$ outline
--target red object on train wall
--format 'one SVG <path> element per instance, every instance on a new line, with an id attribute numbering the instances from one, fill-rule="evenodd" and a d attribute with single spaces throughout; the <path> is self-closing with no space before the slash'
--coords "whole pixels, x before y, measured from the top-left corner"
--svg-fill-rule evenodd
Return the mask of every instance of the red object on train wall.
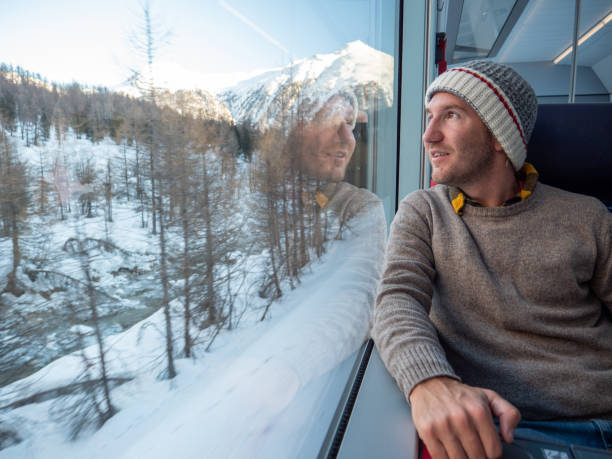
<path id="1" fill-rule="evenodd" d="M 446 42 L 447 44 L 446 33 L 436 33 L 436 39 L 435 62 L 438 67 L 438 75 L 445 72 L 447 69 L 447 64 L 445 56 Z"/>

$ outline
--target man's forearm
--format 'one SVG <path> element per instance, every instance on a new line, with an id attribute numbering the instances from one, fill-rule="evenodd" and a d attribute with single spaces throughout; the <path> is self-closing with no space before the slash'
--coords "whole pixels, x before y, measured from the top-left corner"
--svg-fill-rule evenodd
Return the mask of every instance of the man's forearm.
<path id="1" fill-rule="evenodd" d="M 434 291 L 435 264 L 431 247 L 431 231 L 423 214 L 427 213 L 426 203 L 411 196 L 402 202 L 391 227 L 388 243 L 384 270 L 381 282 L 375 311 L 372 334 L 382 358 L 388 369 L 407 397 L 415 384 L 432 377 L 444 375 L 457 377 L 446 358 L 445 353 L 438 339 L 437 332 L 429 317 L 429 312 Z"/>

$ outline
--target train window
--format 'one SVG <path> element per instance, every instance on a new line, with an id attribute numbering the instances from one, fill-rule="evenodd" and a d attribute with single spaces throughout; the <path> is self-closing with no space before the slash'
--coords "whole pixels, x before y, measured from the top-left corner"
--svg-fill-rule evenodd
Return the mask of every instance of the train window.
<path id="1" fill-rule="evenodd" d="M 0 23 L 0 287 L 0 457 L 311 457 L 317 454 L 340 399 L 358 349 L 366 339 L 387 227 L 395 207 L 399 30 L 399 3 L 375 0 L 148 2 L 109 0 L 97 3 L 68 0 L 61 2 L 4 2 Z"/>
<path id="2" fill-rule="evenodd" d="M 493 46 L 499 36 L 503 26 L 506 22 L 516 0 L 493 1 L 477 0 L 464 0 L 459 23 L 459 28 L 451 61 L 457 61 L 485 57 L 490 53 Z"/>
<path id="3" fill-rule="evenodd" d="M 598 136 L 596 131 L 609 128 L 609 106 L 602 104 L 568 104 L 574 91 L 574 102 L 611 102 L 612 84 L 611 33 L 612 5 L 609 1 L 587 0 L 548 0 L 505 2 L 458 0 L 439 0 L 430 2 L 412 2 L 410 10 L 411 19 L 404 16 L 404 30 L 422 32 L 422 17 L 415 9 L 414 3 L 426 4 L 429 11 L 426 34 L 431 45 L 425 44 L 426 56 L 411 55 L 409 62 L 423 64 L 425 78 L 431 80 L 446 68 L 477 58 L 499 62 L 513 67 L 531 83 L 541 104 L 560 103 L 564 106 L 540 106 L 543 123 L 536 123 L 536 141 L 529 146 L 534 148 L 536 168 L 547 175 L 544 182 L 577 192 L 596 196 L 609 205 L 609 197 L 606 174 L 609 170 L 608 151 L 604 136 Z M 389 458 L 430 457 L 418 448 L 418 439 L 404 395 L 386 370 L 375 348 L 360 383 L 360 388 L 346 426 L 338 429 L 342 441 L 337 449 L 338 455 L 329 457 L 384 457 Z M 421 128 L 416 117 L 402 117 L 402 140 L 407 132 L 411 131 L 410 141 L 400 141 L 400 169 L 415 148 L 415 131 Z M 414 183 L 408 171 L 401 170 L 398 181 L 400 198 L 412 190 Z M 588 138 L 598 138 L 584 158 L 574 147 Z M 577 18 L 577 54 L 572 53 L 573 29 Z M 411 80 L 409 84 L 402 83 L 402 91 L 414 86 L 419 87 L 418 81 Z M 504 449 L 503 457 L 517 456 L 521 453 Z M 404 47 L 410 46 L 411 37 L 402 41 Z M 401 105 L 402 116 L 408 108 L 410 103 Z M 426 187 L 429 181 L 421 181 L 420 187 Z M 528 445 L 519 443 L 518 449 Z"/>
<path id="4" fill-rule="evenodd" d="M 475 58 L 483 58 L 510 65 L 528 80 L 535 90 L 540 103 L 559 103 L 576 102 L 589 103 L 610 102 L 612 90 L 612 25 L 612 6 L 606 0 L 592 0 L 579 2 L 577 9 L 575 1 L 497 2 L 463 0 L 444 2 L 444 7 L 438 12 L 438 30 L 447 34 L 447 54 L 449 66 Z M 577 52 L 573 52 L 574 29 L 576 30 Z"/>

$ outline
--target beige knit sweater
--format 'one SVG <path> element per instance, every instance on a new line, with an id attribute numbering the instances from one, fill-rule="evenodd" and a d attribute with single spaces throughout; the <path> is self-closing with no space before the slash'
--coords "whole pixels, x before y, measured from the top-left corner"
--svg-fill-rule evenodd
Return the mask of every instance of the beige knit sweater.
<path id="1" fill-rule="evenodd" d="M 383 276 L 376 305 L 372 335 L 387 367 L 407 397 L 417 383 L 438 375 L 455 376 L 470 385 L 493 389 L 519 408 L 524 419 L 557 419 L 612 418 L 612 214 L 596 199 L 567 192 L 538 183 L 533 194 L 525 200 L 512 206 L 494 208 L 466 206 L 462 217 L 455 213 L 450 203 L 447 187 L 441 185 L 412 193 L 403 200 L 391 227 Z"/>

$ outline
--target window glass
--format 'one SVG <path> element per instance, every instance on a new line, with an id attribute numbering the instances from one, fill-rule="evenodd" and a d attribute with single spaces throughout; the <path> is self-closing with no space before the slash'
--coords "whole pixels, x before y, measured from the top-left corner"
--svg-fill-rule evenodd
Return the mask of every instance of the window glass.
<path id="1" fill-rule="evenodd" d="M 454 62 L 469 59 L 487 57 L 496 40 L 514 5 L 516 0 L 464 0 L 459 24 L 459 28 L 452 58 Z"/>
<path id="2" fill-rule="evenodd" d="M 312 457 L 318 453 L 352 368 L 354 355 L 366 338 L 385 243 L 387 212 L 394 208 L 397 117 L 396 4 L 380 0 L 322 1 L 243 0 L 148 2 L 110 0 L 96 3 L 67 0 L 59 2 L 4 2 L 0 27 L 0 303 L 0 457 L 110 457 Z"/>
<path id="3" fill-rule="evenodd" d="M 575 102 L 612 102 L 612 6 L 609 2 L 601 1 L 585 1 L 581 3 L 578 33 L 578 49 L 576 54 L 577 66 L 575 89 Z M 571 50 L 566 57 L 557 56 L 553 62 L 559 62 L 555 65 L 568 65 L 571 61 Z M 571 43 L 564 47 L 564 53 L 570 47 Z"/>
<path id="4" fill-rule="evenodd" d="M 573 81 L 575 102 L 589 103 L 610 102 L 612 90 L 612 7 L 607 0 L 592 0 L 581 2 L 578 25 L 578 45 L 575 74 L 572 80 L 573 36 L 575 17 L 575 0 L 527 2 L 523 0 L 513 2 L 487 2 L 479 0 L 466 0 L 462 2 L 445 1 L 437 16 L 437 31 L 446 33 L 448 55 L 446 57 L 449 67 L 471 59 L 482 58 L 510 65 L 527 79 L 533 87 L 540 103 L 565 103 L 569 101 Z"/>
<path id="5" fill-rule="evenodd" d="M 529 2 L 494 60 L 511 65 L 529 81 L 536 92 L 539 103 L 568 103 L 572 78 L 573 35 L 575 14 L 575 1 L 569 0 L 561 2 Z M 581 2 L 578 32 L 578 48 L 576 56 L 575 91 L 575 103 L 611 102 L 610 95 L 612 91 L 612 27 L 610 23 L 612 11 L 610 2 L 598 0 Z"/>

